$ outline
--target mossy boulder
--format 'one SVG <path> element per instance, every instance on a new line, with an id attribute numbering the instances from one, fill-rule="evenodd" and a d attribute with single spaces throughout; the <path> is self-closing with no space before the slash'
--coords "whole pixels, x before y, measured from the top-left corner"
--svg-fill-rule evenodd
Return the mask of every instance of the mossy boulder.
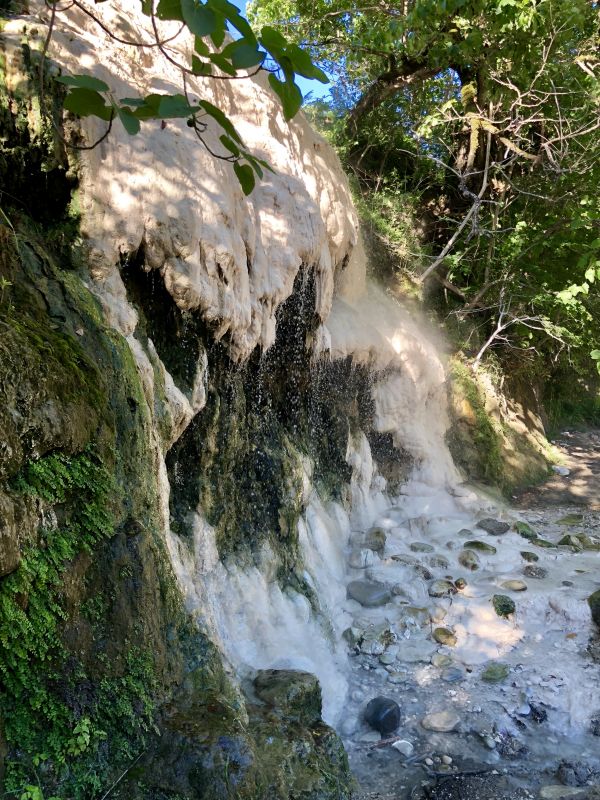
<path id="1" fill-rule="evenodd" d="M 259 698 L 274 708 L 276 712 L 289 719 L 310 725 L 321 719 L 322 702 L 320 685 L 316 676 L 308 672 L 292 670 L 260 670 L 254 680 L 254 688 Z"/>
<path id="2" fill-rule="evenodd" d="M 588 603 L 590 607 L 592 618 L 598 627 L 600 627 L 600 589 L 594 593 L 588 598 Z"/>
<path id="3" fill-rule="evenodd" d="M 537 538 L 537 534 L 533 528 L 527 523 L 523 521 L 517 521 L 514 526 L 515 530 L 518 534 L 524 538 L 532 540 Z"/>
<path id="4" fill-rule="evenodd" d="M 474 550 L 483 553 L 487 555 L 493 555 L 497 553 L 497 549 L 492 545 L 488 543 L 477 540 L 472 540 L 464 543 L 465 550 Z"/>
<path id="5" fill-rule="evenodd" d="M 505 595 L 497 595 L 499 594 L 493 596 L 492 601 L 494 609 L 498 616 L 503 617 L 507 617 L 516 612 L 516 605 L 512 599 Z"/>
<path id="6" fill-rule="evenodd" d="M 367 532 L 364 542 L 364 547 L 378 554 L 382 559 L 385 550 L 386 540 L 387 538 L 386 533 L 382 528 L 374 527 Z"/>

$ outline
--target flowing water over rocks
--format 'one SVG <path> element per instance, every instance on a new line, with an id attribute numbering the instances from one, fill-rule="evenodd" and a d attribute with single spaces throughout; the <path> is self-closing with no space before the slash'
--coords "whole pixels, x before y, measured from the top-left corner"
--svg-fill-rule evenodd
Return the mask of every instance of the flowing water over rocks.
<path id="1" fill-rule="evenodd" d="M 406 486 L 400 499 L 371 523 L 387 532 L 382 558 L 361 573 L 385 587 L 399 587 L 387 604 L 368 610 L 348 599 L 354 635 L 350 651 L 351 672 L 349 698 L 341 728 L 352 766 L 363 789 L 362 799 L 434 798 L 441 800 L 596 797 L 600 783 L 599 714 L 600 647 L 587 598 L 600 587 L 600 515 L 594 506 L 596 472 L 590 469 L 585 489 L 578 485 L 581 508 L 551 503 L 556 496 L 564 499 L 570 487 L 556 487 L 558 476 L 529 496 L 530 508 L 501 509 L 465 491 L 453 499 L 443 492 L 418 496 L 416 487 Z M 364 720 L 365 704 L 380 694 L 399 705 L 402 716 L 397 730 L 380 737 Z M 598 433 L 577 434 L 578 447 L 593 447 Z M 467 537 L 470 551 L 477 550 L 477 561 L 464 557 Z M 414 545 L 422 540 L 432 545 L 433 553 Z M 375 630 L 381 647 L 374 652 L 371 641 Z"/>

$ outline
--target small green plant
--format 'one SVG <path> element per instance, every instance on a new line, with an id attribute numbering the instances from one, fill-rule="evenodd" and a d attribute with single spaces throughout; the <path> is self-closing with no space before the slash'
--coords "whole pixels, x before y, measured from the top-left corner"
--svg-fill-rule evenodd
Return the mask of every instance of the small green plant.
<path id="1" fill-rule="evenodd" d="M 112 476 L 91 447 L 74 457 L 57 452 L 26 465 L 12 482 L 13 492 L 35 498 L 44 510 L 42 520 L 57 520 L 51 511 L 60 506 L 62 524 L 47 522 L 40 532 L 40 540 L 25 549 L 19 568 L 0 582 L 0 705 L 9 752 L 4 788 L 13 795 L 31 800 L 49 800 L 44 790 L 77 800 L 93 796 L 105 784 L 109 769 L 116 769 L 133 754 L 144 732 L 152 729 L 155 683 L 152 657 L 132 647 L 126 654 L 122 676 L 111 674 L 111 661 L 97 657 L 96 664 L 108 674 L 100 680 L 94 698 L 72 704 L 65 698 L 78 696 L 78 687 L 89 685 L 90 679 L 84 667 L 68 653 L 60 638 L 67 616 L 63 594 L 64 574 L 79 552 L 93 553 L 115 531 L 110 504 L 116 490 Z M 106 613 L 107 599 L 95 594 L 82 610 L 92 625 L 100 625 Z M 113 763 L 102 765 L 97 758 L 98 748 L 107 740 Z M 31 776 L 43 764 L 42 779 L 32 783 Z"/>

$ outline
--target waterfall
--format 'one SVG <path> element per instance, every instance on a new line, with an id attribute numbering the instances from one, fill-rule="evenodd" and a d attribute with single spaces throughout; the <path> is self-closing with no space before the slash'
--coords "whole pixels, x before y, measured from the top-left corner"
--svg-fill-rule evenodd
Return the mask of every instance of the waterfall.
<path id="1" fill-rule="evenodd" d="M 211 158 L 182 119 L 145 124 L 143 137 L 129 136 L 118 122 L 100 147 L 83 153 L 77 166 L 84 237 L 90 266 L 89 286 L 101 301 L 107 325 L 127 338 L 144 384 L 161 496 L 162 523 L 171 559 L 189 610 L 221 649 L 233 675 L 242 682 L 258 668 L 287 666 L 314 672 L 322 684 L 325 720 L 339 726 L 349 709 L 357 720 L 361 709 L 347 704 L 354 674 L 343 632 L 355 623 L 391 625 L 403 640 L 402 655 L 424 663 L 437 645 L 397 621 L 407 607 L 422 607 L 455 627 L 457 645 L 452 654 L 474 670 L 490 659 L 517 657 L 519 642 L 533 647 L 540 670 L 546 657 L 541 645 L 548 623 L 556 635 L 566 619 L 574 635 L 584 634 L 591 618 L 583 594 L 593 588 L 593 577 L 578 572 L 578 595 L 568 595 L 574 572 L 552 553 L 543 558 L 562 580 L 559 591 L 542 582 L 519 603 L 521 616 L 509 621 L 492 612 L 491 596 L 522 570 L 521 541 L 514 529 L 494 545 L 495 562 L 481 555 L 482 567 L 456 598 L 430 599 L 428 579 L 460 576 L 461 528 L 475 528 L 487 513 L 514 523 L 515 515 L 464 486 L 445 443 L 448 422 L 443 341 L 427 321 L 418 319 L 366 278 L 366 263 L 348 183 L 335 153 L 301 115 L 288 125 L 263 73 L 247 81 L 187 80 L 189 95 L 209 98 L 233 119 L 249 149 L 274 167 L 246 199 L 228 163 Z M 169 482 L 168 455 L 210 407 L 217 417 L 227 369 L 233 376 L 223 391 L 234 393 L 236 372 L 279 348 L 280 363 L 272 366 L 270 389 L 246 381 L 239 408 L 251 408 L 254 421 L 270 413 L 279 461 L 262 452 L 268 475 L 279 479 L 277 501 L 284 507 L 290 493 L 285 469 L 293 470 L 298 513 L 292 535 L 270 538 L 242 529 L 243 549 L 220 553 L 216 511 L 202 500 L 202 481 L 218 483 L 218 477 L 199 474 L 204 445 L 218 455 L 228 442 L 200 442 L 180 471 L 195 478 L 193 502 L 186 497 L 185 534 L 173 527 L 170 505 L 176 486 Z M 92 70 L 118 96 L 180 92 L 180 73 L 153 48 L 144 54 L 104 36 L 101 29 L 74 5 L 61 12 L 47 57 L 69 74 Z M 331 458 L 341 476 L 328 487 L 306 442 L 297 442 L 275 381 L 303 379 L 291 394 L 300 423 L 312 385 L 303 358 L 327 374 L 334 390 L 340 364 L 368 383 L 366 408 L 339 418 L 337 429 L 318 429 L 321 451 L 343 449 Z M 578 677 L 556 702 L 555 727 L 583 723 L 581 693 L 589 683 L 584 668 L 570 663 L 569 639 L 559 668 Z M 149 24 L 139 9 L 117 0 L 94 9 L 105 25 L 125 40 Z M 347 584 L 361 576 L 398 592 L 387 609 L 363 609 L 347 595 Z M 161 284 L 160 303 L 146 309 L 124 281 L 124 263 Z M 298 314 L 298 329 L 281 329 L 281 314 L 305 276 L 312 305 Z M 385 548 L 360 565 L 366 533 L 374 526 L 385 533 Z M 100 120 L 83 119 L 81 134 L 94 141 L 104 132 Z M 2 32 L 19 47 L 24 22 L 10 19 Z M 436 549 L 428 563 L 411 563 L 408 548 Z M 298 547 L 285 580 L 280 575 L 285 547 Z M 211 121 L 205 135 L 211 147 L 218 147 L 221 130 Z M 183 57 L 192 43 L 182 35 L 169 45 Z M 287 336 L 294 340 L 296 363 L 285 363 Z M 188 319 L 194 320 L 197 342 L 180 331 Z M 176 373 L 182 348 L 191 378 Z M 47 21 L 48 9 L 38 0 L 31 8 Z M 414 681 L 427 682 L 419 665 Z M 248 439 L 246 456 L 258 448 Z M 230 497 L 230 519 L 236 510 Z"/>
<path id="2" fill-rule="evenodd" d="M 336 298 L 321 337 L 328 341 L 328 350 L 318 356 L 331 361 L 349 359 L 368 368 L 371 378 L 375 431 L 391 435 L 395 445 L 408 453 L 413 464 L 411 474 L 395 499 L 386 492 L 386 480 L 379 474 L 366 434 L 361 431 L 349 435 L 346 459 L 352 470 L 347 504 L 322 500 L 313 485 L 310 462 L 303 463 L 304 511 L 297 526 L 304 568 L 303 577 L 315 603 L 299 590 L 278 585 L 276 555 L 265 546 L 252 564 L 222 563 L 216 549 L 214 532 L 199 506 L 194 515 L 192 549 L 169 530 L 168 538 L 171 555 L 189 607 L 221 647 L 236 674 L 242 678 L 261 668 L 294 668 L 316 673 L 322 686 L 324 719 L 335 726 L 343 716 L 347 689 L 348 655 L 342 632 L 352 624 L 352 615 L 346 608 L 346 585 L 350 579 L 347 564 L 352 535 L 377 523 L 389 527 L 395 524 L 385 512 L 392 504 L 403 505 L 403 516 L 458 515 L 476 495 L 459 489 L 460 479 L 444 440 L 447 427 L 445 368 L 434 330 L 416 319 L 379 287 L 369 283 L 362 293 L 348 299 Z M 163 482 L 164 494 L 168 495 L 169 485 Z M 168 498 L 163 501 L 168 512 Z"/>

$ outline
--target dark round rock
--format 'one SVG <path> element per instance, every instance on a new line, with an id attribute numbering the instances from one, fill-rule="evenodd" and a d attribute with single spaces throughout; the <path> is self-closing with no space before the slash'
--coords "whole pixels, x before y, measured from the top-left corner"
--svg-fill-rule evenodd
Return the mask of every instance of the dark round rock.
<path id="1" fill-rule="evenodd" d="M 401 714 L 399 705 L 392 699 L 382 696 L 378 696 L 370 701 L 365 710 L 364 718 L 368 725 L 383 735 L 393 733 L 399 727 L 401 719 Z"/>
<path id="2" fill-rule="evenodd" d="M 510 527 L 508 523 L 490 518 L 486 518 L 477 522 L 477 526 L 492 535 L 502 535 L 509 531 Z"/>

